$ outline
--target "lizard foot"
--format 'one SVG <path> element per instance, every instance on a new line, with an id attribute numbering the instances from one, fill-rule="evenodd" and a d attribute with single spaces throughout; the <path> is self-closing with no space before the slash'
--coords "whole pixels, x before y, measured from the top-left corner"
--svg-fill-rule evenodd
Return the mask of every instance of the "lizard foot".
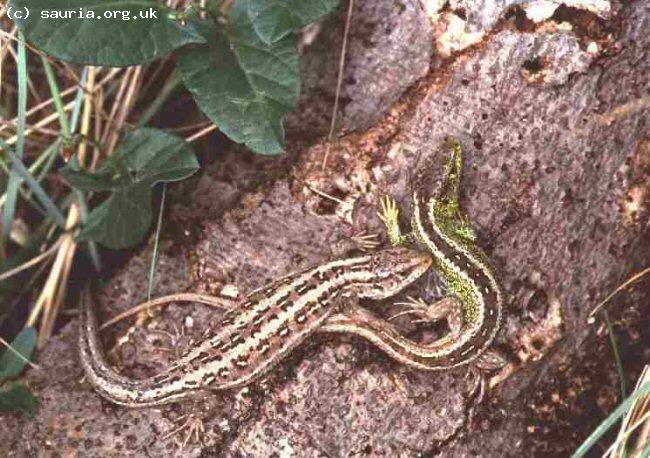
<path id="1" fill-rule="evenodd" d="M 395 200 L 391 196 L 385 195 L 380 200 L 380 210 L 376 213 L 385 226 L 387 235 L 392 246 L 403 246 L 409 244 L 411 241 L 409 236 L 402 234 L 399 222 L 399 208 Z"/>
<path id="2" fill-rule="evenodd" d="M 407 302 L 398 302 L 394 305 L 404 306 L 406 309 L 388 318 L 389 322 L 401 316 L 412 315 L 416 317 L 412 322 L 418 324 L 424 323 L 425 324 L 433 323 L 446 318 L 449 327 L 452 333 L 456 333 L 460 331 L 462 325 L 461 304 L 460 300 L 453 296 L 446 297 L 431 304 L 427 304 L 423 299 L 409 296 Z"/>
<path id="3" fill-rule="evenodd" d="M 380 244 L 379 240 L 378 242 L 379 235 L 375 233 L 366 234 L 365 230 L 356 234 L 351 237 L 352 242 L 362 251 L 365 252 L 371 251 L 377 248 Z"/>
<path id="4" fill-rule="evenodd" d="M 185 447 L 194 436 L 195 440 L 195 443 L 201 444 L 203 440 L 203 435 L 205 431 L 203 420 L 197 417 L 193 414 L 186 414 L 175 420 L 175 424 L 185 420 L 182 424 L 167 434 L 162 439 L 163 441 L 171 437 L 176 436 L 185 431 L 187 432 L 182 440 L 178 437 L 175 438 L 176 445 L 181 449 L 185 448 Z"/>
<path id="5" fill-rule="evenodd" d="M 466 398 L 470 399 L 475 398 L 475 404 L 481 404 L 485 399 L 486 393 L 489 387 L 488 380 L 489 373 L 495 371 L 504 367 L 507 363 L 506 359 L 497 351 L 492 349 L 488 349 L 472 362 L 467 373 L 468 387 Z"/>

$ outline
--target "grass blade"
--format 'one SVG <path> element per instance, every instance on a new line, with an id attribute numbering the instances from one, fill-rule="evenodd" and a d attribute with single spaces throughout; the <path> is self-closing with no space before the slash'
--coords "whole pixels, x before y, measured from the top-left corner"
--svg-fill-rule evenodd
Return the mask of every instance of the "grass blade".
<path id="1" fill-rule="evenodd" d="M 607 431 L 626 413 L 637 399 L 650 393 L 650 382 L 643 385 L 613 411 L 590 435 L 573 454 L 571 458 L 580 458 L 584 457 L 592 446 L 596 444 Z"/>
<path id="2" fill-rule="evenodd" d="M 613 327 L 609 318 L 607 311 L 605 309 L 604 314 L 604 318 L 606 325 L 610 341 L 613 351 L 615 359 L 618 375 L 619 375 L 622 398 L 625 398 L 627 395 L 627 382 L 622 362 L 619 351 L 618 346 L 617 340 L 613 330 Z"/>
<path id="3" fill-rule="evenodd" d="M 71 118 L 71 133 L 76 131 L 78 123 L 80 116 L 81 109 L 84 96 L 84 89 L 86 86 L 88 78 L 88 67 L 84 67 L 80 80 L 79 85 L 75 99 L 75 102 Z"/>
<path id="4" fill-rule="evenodd" d="M 161 230 L 164 210 L 166 193 L 166 189 L 167 183 L 163 183 L 162 188 L 162 193 L 157 224 L 155 235 L 153 251 L 149 274 L 148 285 L 147 302 L 151 301 L 155 272 L 155 268 L 158 260 L 158 254 L 160 234 Z"/>
<path id="5" fill-rule="evenodd" d="M 12 152 L 10 147 L 4 141 L 0 139 L 0 145 L 4 150 L 12 165 L 12 174 L 15 173 L 18 178 L 22 178 L 35 195 L 36 197 L 44 207 L 47 213 L 56 223 L 59 227 L 64 227 L 65 223 L 64 217 L 56 205 L 52 201 L 44 190 L 24 165 L 17 155 Z M 20 180 L 18 180 L 18 184 L 20 184 Z"/>
<path id="6" fill-rule="evenodd" d="M 53 98 L 57 113 L 58 113 L 61 132 L 64 141 L 71 141 L 71 131 L 67 115 L 66 115 L 61 95 L 52 66 L 44 55 L 41 55 L 41 59 L 47 78 L 51 94 Z"/>
<path id="7" fill-rule="evenodd" d="M 27 60 L 25 42 L 22 33 L 19 33 L 17 66 L 18 76 L 17 142 L 16 145 L 16 156 L 20 159 L 22 159 L 25 141 L 25 130 L 27 95 Z M 20 184 L 20 178 L 14 166 L 12 167 L 7 186 L 7 198 L 5 204 L 3 215 L 3 229 L 5 234 L 9 236 L 11 232 L 14 218 L 18 195 L 18 191 Z M 6 144 L 2 147 L 7 150 Z"/>

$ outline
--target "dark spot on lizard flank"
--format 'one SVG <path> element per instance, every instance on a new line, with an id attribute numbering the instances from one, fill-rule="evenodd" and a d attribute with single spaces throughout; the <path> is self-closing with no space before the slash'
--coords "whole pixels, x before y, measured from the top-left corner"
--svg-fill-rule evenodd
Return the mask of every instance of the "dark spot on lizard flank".
<path id="1" fill-rule="evenodd" d="M 311 284 L 307 282 L 305 282 L 295 288 L 296 292 L 302 295 L 303 294 L 307 291 L 311 289 L 314 285 Z"/>
<path id="2" fill-rule="evenodd" d="M 215 376 L 215 373 L 211 372 L 207 372 L 202 375 L 202 380 L 204 383 L 213 380 Z"/>
<path id="3" fill-rule="evenodd" d="M 243 354 L 237 358 L 234 362 L 235 366 L 242 368 L 246 367 L 248 365 L 249 355 L 248 353 L 244 354 Z"/>
<path id="4" fill-rule="evenodd" d="M 307 314 L 314 314 L 321 309 L 325 309 L 329 306 L 332 307 L 332 301 L 338 297 L 341 292 L 341 288 L 335 286 L 331 286 L 331 287 L 321 293 L 317 300 L 308 306 L 305 312 Z"/>
<path id="5" fill-rule="evenodd" d="M 254 337 L 261 332 L 261 324 L 259 325 L 255 325 L 251 327 L 250 332 L 250 336 L 251 338 Z"/>
<path id="6" fill-rule="evenodd" d="M 313 314 L 320 310 L 324 305 L 322 301 L 317 301 L 312 303 L 307 307 L 307 308 L 304 313 L 307 314 Z"/>
<path id="7" fill-rule="evenodd" d="M 314 275 L 314 276 L 318 281 L 322 283 L 323 282 L 327 279 L 327 274 L 331 271 L 327 270 L 317 270 Z"/>
<path id="8" fill-rule="evenodd" d="M 229 326 L 233 324 L 235 320 L 234 314 L 232 317 L 226 317 L 218 324 L 221 326 Z"/>
<path id="9" fill-rule="evenodd" d="M 268 294 L 263 291 L 256 291 L 247 296 L 246 301 L 250 303 L 252 306 L 258 304 L 266 298 L 269 297 L 266 295 Z"/>
<path id="10" fill-rule="evenodd" d="M 307 279 L 307 282 L 310 287 L 310 289 L 317 287 L 323 283 L 323 281 L 317 277 L 319 276 L 317 275 L 313 275 Z"/>
<path id="11" fill-rule="evenodd" d="M 267 294 L 278 288 L 289 284 L 294 281 L 299 274 L 298 273 L 294 273 L 277 279 L 263 289 Z"/>
<path id="12" fill-rule="evenodd" d="M 338 267 L 334 267 L 332 270 L 336 275 L 340 275 L 344 274 L 346 268 L 343 266 L 336 266 Z"/>
<path id="13" fill-rule="evenodd" d="M 279 311 L 280 310 L 284 312 L 285 312 L 294 305 L 294 301 L 288 299 L 278 304 Z"/>
<path id="14" fill-rule="evenodd" d="M 163 385 L 172 384 L 180 380 L 181 378 L 181 374 L 175 374 L 175 375 L 167 377 L 166 379 L 161 380 L 157 383 L 158 387 Z"/>
<path id="15" fill-rule="evenodd" d="M 262 354 L 266 353 L 270 348 L 270 343 L 269 345 L 268 339 L 261 341 L 254 349 Z"/>
<path id="16" fill-rule="evenodd" d="M 279 303 L 287 299 L 293 292 L 294 291 L 288 291 L 287 293 L 282 296 L 278 297 L 276 301 L 276 303 Z"/>
<path id="17" fill-rule="evenodd" d="M 233 349 L 244 342 L 244 338 L 239 334 L 234 334 L 230 336 L 230 341 L 224 345 L 221 349 L 224 353 Z"/>
<path id="18" fill-rule="evenodd" d="M 258 316 L 264 313 L 270 309 L 271 305 L 267 302 L 263 307 L 259 307 L 256 312 L 256 315 L 254 316 Z"/>
<path id="19" fill-rule="evenodd" d="M 222 358 L 222 354 L 218 353 L 212 353 L 205 351 L 206 352 L 201 352 L 199 356 L 199 359 L 202 363 L 216 361 L 220 361 Z"/>
<path id="20" fill-rule="evenodd" d="M 323 270 L 318 270 L 312 273 L 312 274 L 308 279 L 311 285 L 315 284 L 320 285 L 336 277 L 335 271 L 334 273 L 332 269 L 327 269 Z"/>
<path id="21" fill-rule="evenodd" d="M 287 325 L 283 325 L 283 326 L 279 328 L 277 332 L 280 337 L 283 338 L 289 335 L 290 331 L 289 327 Z"/>
<path id="22" fill-rule="evenodd" d="M 221 368 L 220 370 L 219 368 L 217 375 L 222 378 L 228 377 L 230 375 L 230 371 L 229 370 L 225 368 Z"/>
<path id="23" fill-rule="evenodd" d="M 369 264 L 364 262 L 365 263 L 361 263 L 350 265 L 348 268 L 348 270 L 352 272 L 362 271 L 369 268 Z"/>
<path id="24" fill-rule="evenodd" d="M 163 374 L 159 374 L 153 377 L 153 381 L 156 383 L 162 382 L 162 381 L 166 380 L 169 375 L 168 373 L 161 373 Z"/>
<path id="25" fill-rule="evenodd" d="M 304 323 L 307 319 L 306 315 L 300 313 L 296 315 L 295 320 L 296 322 L 300 324 Z"/>
<path id="26" fill-rule="evenodd" d="M 376 293 L 381 294 L 385 291 L 385 289 L 384 285 L 380 284 L 376 284 L 371 286 Z"/>

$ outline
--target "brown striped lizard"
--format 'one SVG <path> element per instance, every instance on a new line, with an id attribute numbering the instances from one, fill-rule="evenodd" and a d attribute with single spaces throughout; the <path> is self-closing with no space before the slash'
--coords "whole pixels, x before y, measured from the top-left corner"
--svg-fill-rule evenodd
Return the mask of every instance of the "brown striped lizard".
<path id="1" fill-rule="evenodd" d="M 88 380 L 102 396 L 115 403 L 132 407 L 159 405 L 177 401 L 205 390 L 223 390 L 248 384 L 266 375 L 295 348 L 321 327 L 327 319 L 354 298 L 381 299 L 393 296 L 420 277 L 431 266 L 431 257 L 405 248 L 392 248 L 363 256 L 339 260 L 285 276 L 247 295 L 241 303 L 227 312 L 216 327 L 208 329 L 202 340 L 190 349 L 161 374 L 142 380 L 132 380 L 117 373 L 105 360 L 98 337 L 97 323 L 89 294 L 85 293 L 80 335 L 80 349 L 81 361 Z"/>

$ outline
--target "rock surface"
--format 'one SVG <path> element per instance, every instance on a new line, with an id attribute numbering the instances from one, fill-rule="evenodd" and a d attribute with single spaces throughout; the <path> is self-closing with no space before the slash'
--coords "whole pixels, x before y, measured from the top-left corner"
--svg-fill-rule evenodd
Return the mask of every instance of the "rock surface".
<path id="1" fill-rule="evenodd" d="M 225 153 L 223 161 L 204 170 L 199 180 L 173 197 L 157 277 L 156 295 L 179 291 L 217 292 L 224 284 L 235 284 L 243 293 L 286 272 L 318 263 L 347 251 L 349 238 L 362 231 L 381 231 L 375 212 L 378 196 L 388 192 L 407 204 L 413 172 L 432 160 L 437 175 L 444 159 L 435 147 L 449 134 L 462 140 L 467 157 L 462 186 L 462 204 L 503 281 L 508 296 L 507 319 L 496 343 L 511 363 L 493 378 L 486 405 L 477 407 L 465 398 L 465 372 L 426 373 L 402 368 L 367 343 L 349 336 L 318 335 L 262 383 L 179 406 L 139 410 L 119 408 L 100 399 L 82 380 L 76 354 L 76 322 L 70 323 L 38 357 L 42 369 L 29 372 L 26 380 L 42 401 L 38 416 L 32 421 L 14 415 L 0 431 L 0 455 L 24 456 L 50 450 L 87 456 L 123 455 L 244 456 L 416 456 L 442 453 L 446 456 L 483 456 L 568 454 L 618 401 L 614 364 L 605 339 L 596 337 L 586 318 L 593 305 L 648 260 L 647 198 L 636 212 L 625 211 L 631 189 L 648 183 L 648 88 L 650 7 L 642 0 L 614 6 L 605 17 L 573 9 L 561 28 L 553 19 L 530 25 L 517 14 L 501 14 L 478 44 L 443 60 L 434 56 L 422 65 L 422 56 L 430 56 L 421 42 L 440 24 L 423 25 L 424 11 L 413 2 L 383 2 L 354 9 L 374 12 L 375 27 L 353 32 L 356 38 L 380 36 L 362 47 L 350 42 L 348 68 L 361 78 L 344 82 L 344 92 L 361 94 L 343 104 L 345 129 L 370 128 L 343 136 L 328 148 L 324 140 L 305 146 L 308 136 L 293 122 L 303 114 L 308 122 L 316 112 L 308 101 L 290 123 L 288 155 L 282 159 L 252 157 L 237 151 Z M 108 333 L 122 338 L 113 358 L 130 377 L 152 375 L 190 343 L 217 312 L 205 307 L 172 305 L 145 326 L 126 331 L 124 324 Z M 149 249 L 131 260 L 103 289 L 99 299 L 112 315 L 144 299 Z M 189 414 L 204 421 L 202 440 L 177 448 L 185 433 L 167 437 Z M 648 289 L 637 292 L 623 315 L 632 329 L 647 312 Z M 635 350 L 647 331 L 628 341 L 632 358 L 648 360 L 647 350 Z M 417 56 L 417 68 L 393 67 L 399 56 Z M 388 66 L 397 72 L 386 80 L 391 96 L 377 83 Z M 432 277 L 416 288 L 418 293 L 431 294 Z M 307 65 L 305 81 L 317 81 L 316 67 Z M 391 40 L 391 29 L 414 39 Z M 332 94 L 336 79 L 328 78 L 327 88 Z M 313 188 L 334 197 L 334 201 L 314 192 Z M 325 60 L 336 68 L 336 57 Z"/>

